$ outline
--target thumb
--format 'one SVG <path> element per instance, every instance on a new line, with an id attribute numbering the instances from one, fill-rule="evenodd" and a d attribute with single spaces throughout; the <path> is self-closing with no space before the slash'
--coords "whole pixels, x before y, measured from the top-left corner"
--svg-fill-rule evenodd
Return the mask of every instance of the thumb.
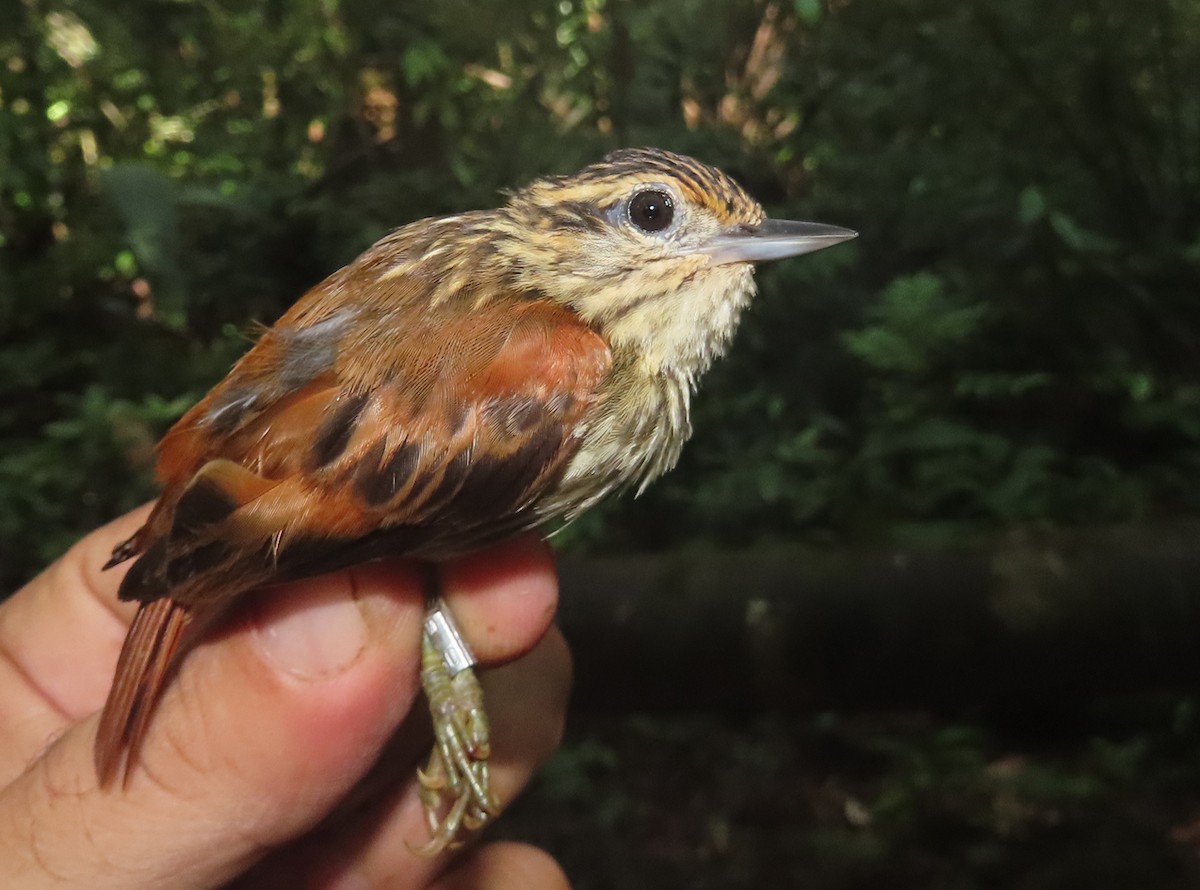
<path id="1" fill-rule="evenodd" d="M 410 707 L 418 690 L 417 660 L 424 603 L 419 580 L 412 570 L 401 565 L 373 564 L 269 591 L 236 626 L 191 653 L 163 697 L 127 786 L 99 789 L 92 760 L 97 716 L 73 727 L 0 794 L 0 886 L 118 888 L 211 887 L 235 877 L 268 850 L 312 828 L 367 770 Z"/>

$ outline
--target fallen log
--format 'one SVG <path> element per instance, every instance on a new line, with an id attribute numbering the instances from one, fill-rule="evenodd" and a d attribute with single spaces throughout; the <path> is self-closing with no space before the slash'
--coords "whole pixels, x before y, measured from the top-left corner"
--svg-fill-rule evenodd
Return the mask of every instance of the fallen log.
<path id="1" fill-rule="evenodd" d="M 691 550 L 661 554 L 595 557 L 563 555 L 561 621 L 577 659 L 575 707 L 582 710 L 707 709 L 733 712 L 864 707 L 911 707 L 988 712 L 1021 720 L 1073 720 L 1096 698 L 1150 690 L 1200 692 L 1200 521 L 1169 526 L 1044 533 L 1023 531 L 953 550 L 773 548 L 746 552 Z"/>

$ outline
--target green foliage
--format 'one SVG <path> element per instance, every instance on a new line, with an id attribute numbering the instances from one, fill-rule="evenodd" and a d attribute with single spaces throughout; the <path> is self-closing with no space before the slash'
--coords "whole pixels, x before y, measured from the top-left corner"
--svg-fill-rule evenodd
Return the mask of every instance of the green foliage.
<path id="1" fill-rule="evenodd" d="M 630 798 L 612 788 L 612 778 L 617 773 L 619 764 L 616 752 L 596 739 L 585 739 L 580 742 L 567 745 L 546 763 L 539 777 L 541 794 L 561 807 L 572 809 L 576 818 L 582 817 L 596 823 L 600 830 L 610 830 L 622 820 L 630 806 Z"/>
<path id="2" fill-rule="evenodd" d="M 91 0 L 21 3 L 0 39 L 0 578 L 11 588 L 76 534 L 149 493 L 150 442 L 244 350 L 253 321 L 268 322 L 304 290 L 390 228 L 413 218 L 494 203 L 500 189 L 582 164 L 621 144 L 662 144 L 728 167 L 777 213 L 852 225 L 864 233 L 858 243 L 762 272 L 762 292 L 731 355 L 696 402 L 696 439 L 681 468 L 639 503 L 615 506 L 568 533 L 591 545 L 653 546 L 701 536 L 736 542 L 769 536 L 909 534 L 998 523 L 1114 521 L 1200 507 L 1200 301 L 1200 95 L 1200 8 L 1186 0 L 982 4 L 905 0 L 886 5 L 726 0 L 601 0 L 380 3 L 375 0 L 302 0 L 287 5 L 133 1 L 119 11 Z"/>
<path id="3" fill-rule="evenodd" d="M 76 528 L 100 524 L 111 518 L 112 510 L 128 510 L 153 495 L 147 479 L 136 477 L 117 491 L 109 491 L 103 480 L 128 477 L 130 466 L 148 466 L 158 431 L 180 414 L 192 400 L 186 397 L 167 402 L 152 394 L 138 403 L 117 398 L 96 385 L 77 395 L 61 396 L 60 418 L 44 425 L 38 447 L 17 449 L 0 456 L 0 540 L 30 542 L 29 560 L 43 562 L 53 559 L 76 537 Z M 43 535 L 30 539 L 29 529 L 42 529 Z"/>
<path id="4" fill-rule="evenodd" d="M 1017 737 L 918 711 L 902 710 L 881 714 L 824 714 L 815 718 L 777 714 L 723 720 L 712 715 L 628 716 L 591 714 L 572 722 L 565 745 L 497 828 L 508 837 L 538 843 L 553 851 L 579 890 L 595 888 L 792 887 L 827 890 L 864 887 L 957 890 L 1005 887 L 1173 890 L 1197 885 L 1195 797 L 1200 780 L 1195 731 L 1170 728 L 1168 701 L 1138 706 L 1138 733 L 1044 739 L 1029 725 Z"/>
<path id="5" fill-rule="evenodd" d="M 885 379 L 922 379 L 938 368 L 939 360 L 972 338 L 983 322 L 987 307 L 983 305 L 961 305 L 945 294 L 943 282 L 932 273 L 922 272 L 910 277 L 902 277 L 893 281 L 884 292 L 880 306 L 868 310 L 867 316 L 873 323 L 844 335 L 844 342 L 850 353 L 862 360 L 873 371 L 881 372 Z"/>

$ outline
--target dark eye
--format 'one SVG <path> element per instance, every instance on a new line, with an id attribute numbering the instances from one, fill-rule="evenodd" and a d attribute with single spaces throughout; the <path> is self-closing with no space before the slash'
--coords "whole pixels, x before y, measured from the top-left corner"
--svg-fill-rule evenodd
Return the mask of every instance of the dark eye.
<path id="1" fill-rule="evenodd" d="M 649 233 L 661 232 L 671 224 L 674 214 L 673 200 L 668 193 L 658 190 L 647 190 L 636 193 L 630 200 L 628 207 L 628 213 L 631 223 L 642 231 Z"/>

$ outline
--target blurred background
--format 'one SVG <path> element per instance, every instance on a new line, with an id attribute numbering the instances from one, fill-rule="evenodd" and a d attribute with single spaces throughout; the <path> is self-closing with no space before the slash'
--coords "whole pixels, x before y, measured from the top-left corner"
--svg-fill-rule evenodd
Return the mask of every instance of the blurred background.
<path id="1" fill-rule="evenodd" d="M 1200 886 L 1200 74 L 1200 6 L 1192 0 L 1009 0 L 987 4 L 945 0 L 415 0 L 403 4 L 366 0 L 126 0 L 11 0 L 0 38 L 0 590 L 12 591 L 83 532 L 150 497 L 153 446 L 159 434 L 247 348 L 254 329 L 392 227 L 425 216 L 496 204 L 503 189 L 581 166 L 620 146 L 653 145 L 693 154 L 734 174 L 777 215 L 847 225 L 863 233 L 857 242 L 768 269 L 731 355 L 707 378 L 682 466 L 641 498 L 612 504 L 563 532 L 563 624 L 578 656 L 578 687 L 566 747 L 498 831 L 546 845 L 585 888 L 1180 888 Z"/>

